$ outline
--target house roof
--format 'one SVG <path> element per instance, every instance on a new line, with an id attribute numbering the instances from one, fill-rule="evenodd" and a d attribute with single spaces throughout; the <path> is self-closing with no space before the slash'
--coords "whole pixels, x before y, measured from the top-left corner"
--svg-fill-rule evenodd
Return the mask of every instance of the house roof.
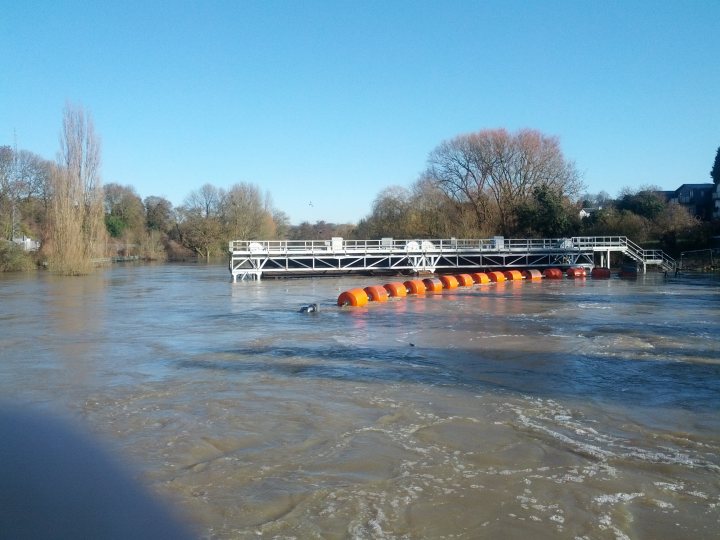
<path id="1" fill-rule="evenodd" d="M 682 190 L 683 188 L 700 189 L 714 189 L 715 185 L 716 184 L 710 183 L 703 183 L 693 184 L 687 183 L 689 184 L 682 184 L 676 191 L 675 189 L 676 192 Z"/>

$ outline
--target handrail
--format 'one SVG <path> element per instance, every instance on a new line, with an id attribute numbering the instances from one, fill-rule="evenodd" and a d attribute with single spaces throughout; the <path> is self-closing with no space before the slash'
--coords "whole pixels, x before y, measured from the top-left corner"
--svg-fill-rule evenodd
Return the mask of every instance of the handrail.
<path id="1" fill-rule="evenodd" d="M 638 262 L 655 264 L 659 261 L 664 269 L 675 269 L 675 261 L 661 250 L 645 250 L 624 236 L 589 236 L 581 237 L 539 239 L 533 238 L 520 239 L 499 237 L 484 239 L 405 239 L 357 240 L 334 238 L 330 240 L 234 240 L 229 242 L 229 250 L 234 256 L 247 255 L 251 256 L 274 255 L 318 255 L 345 254 L 349 255 L 391 253 L 423 254 L 503 252 L 544 252 L 553 251 L 562 252 L 605 249 L 624 252 Z"/>
<path id="2" fill-rule="evenodd" d="M 370 268 L 377 269 L 386 266 L 393 269 L 432 270 L 471 264 L 482 264 L 489 261 L 491 265 L 546 264 L 569 264 L 594 265 L 594 252 L 608 253 L 608 261 L 610 252 L 621 252 L 644 266 L 649 264 L 658 265 L 665 271 L 675 270 L 675 261 L 660 250 L 645 250 L 624 236 L 601 236 L 550 238 L 506 238 L 499 236 L 487 239 L 412 239 L 348 240 L 338 237 L 327 240 L 234 240 L 229 242 L 230 270 L 234 281 L 237 276 L 259 278 L 263 272 L 292 272 L 315 271 L 323 272 L 332 270 L 353 271 Z"/>
<path id="3" fill-rule="evenodd" d="M 674 270 L 676 265 L 675 260 L 668 256 L 664 251 L 657 249 L 646 250 L 629 240 L 627 240 L 628 251 L 626 253 L 636 260 L 645 264 L 650 263 L 657 263 L 658 260 L 660 265 L 664 270 Z"/>
<path id="4" fill-rule="evenodd" d="M 405 251 L 438 252 L 465 250 L 476 251 L 557 250 L 563 251 L 578 250 L 589 247 L 607 247 L 624 248 L 627 244 L 627 237 L 615 236 L 606 237 L 582 237 L 539 239 L 518 239 L 498 237 L 487 239 L 395 239 L 373 240 L 349 240 L 340 238 L 331 240 L 234 240 L 229 242 L 229 252 L 250 253 L 266 252 L 279 253 L 316 252 L 325 253 L 332 251 L 340 252 L 359 251 Z"/>

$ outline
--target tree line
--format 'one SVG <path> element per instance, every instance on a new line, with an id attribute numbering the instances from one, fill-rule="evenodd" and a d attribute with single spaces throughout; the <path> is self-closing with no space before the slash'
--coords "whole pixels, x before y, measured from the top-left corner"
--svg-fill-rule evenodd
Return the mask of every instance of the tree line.
<path id="1" fill-rule="evenodd" d="M 237 183 L 226 190 L 208 183 L 189 193 L 177 208 L 166 198 L 158 196 L 140 197 L 132 186 L 113 183 L 102 185 L 100 177 L 101 149 L 91 116 L 82 107 L 67 105 L 63 113 L 58 160 L 47 160 L 29 151 L 0 145 L 0 270 L 29 267 L 33 261 L 8 241 L 25 235 L 42 240 L 38 258 L 60 274 L 85 274 L 102 258 L 118 255 L 156 260 L 194 258 L 210 259 L 225 254 L 229 239 L 327 239 L 333 236 L 348 238 L 485 238 L 496 235 L 511 237 L 561 237 L 579 235 L 625 235 L 640 243 L 654 242 L 673 253 L 683 241 L 687 245 L 701 244 L 717 231 L 717 224 L 702 224 L 683 207 L 666 201 L 658 188 L 651 186 L 624 190 L 615 200 L 605 193 L 594 195 L 584 194 L 582 180 L 574 164 L 563 156 L 558 139 L 533 130 L 484 130 L 443 141 L 429 154 L 424 170 L 410 187 L 386 187 L 376 197 L 368 214 L 356 224 L 337 224 L 324 222 L 291 224 L 286 213 L 274 207 L 271 195 L 253 183 Z M 717 174 L 718 157 L 710 175 Z M 589 209 L 582 218 L 581 209 Z"/>
<path id="2" fill-rule="evenodd" d="M 287 214 L 274 207 L 270 193 L 263 193 L 256 184 L 242 182 L 225 189 L 207 183 L 187 195 L 182 204 L 176 207 L 167 198 L 156 196 L 140 197 L 133 186 L 116 183 L 102 184 L 100 179 L 101 147 L 91 116 L 81 107 L 68 104 L 63 111 L 59 153 L 56 161 L 48 160 L 28 150 L 18 150 L 8 145 L 0 146 L 0 271 L 26 269 L 41 261 L 54 271 L 64 274 L 85 274 L 99 262 L 117 256 L 155 260 L 199 258 L 208 259 L 226 254 L 229 239 L 317 239 L 340 235 L 350 237 L 353 228 L 351 224 L 338 225 L 322 221 L 292 225 Z M 26 237 L 39 239 L 42 247 L 35 261 L 11 240 Z"/>
<path id="3" fill-rule="evenodd" d="M 426 169 L 410 187 L 392 186 L 381 191 L 374 200 L 370 214 L 360 221 L 354 232 L 358 237 L 377 238 L 388 236 L 403 238 L 430 237 L 486 238 L 496 235 L 511 237 L 551 237 L 622 235 L 647 246 L 658 247 L 676 255 L 681 250 L 709 246 L 712 237 L 720 232 L 720 222 L 702 222 L 680 204 L 669 202 L 659 187 L 650 185 L 623 189 L 616 199 L 605 192 L 587 194 L 575 165 L 563 156 L 558 140 L 533 130 L 522 130 L 514 134 L 503 130 L 483 130 L 442 142 L 429 154 Z M 714 181 L 720 176 L 720 147 L 711 174 Z"/>

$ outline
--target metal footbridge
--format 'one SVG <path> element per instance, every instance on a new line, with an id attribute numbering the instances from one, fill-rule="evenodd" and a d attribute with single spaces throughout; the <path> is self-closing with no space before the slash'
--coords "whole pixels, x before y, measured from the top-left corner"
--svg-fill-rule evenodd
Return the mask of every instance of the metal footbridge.
<path id="1" fill-rule="evenodd" d="M 645 273 L 648 266 L 655 266 L 665 271 L 675 271 L 675 261 L 660 250 L 645 250 L 624 236 L 579 237 L 546 239 L 510 239 L 498 236 L 490 239 L 428 239 L 398 240 L 391 238 L 376 240 L 349 240 L 338 237 L 322 241 L 284 240 L 234 240 L 229 243 L 229 268 L 233 281 L 273 276 L 278 277 L 360 273 L 401 273 L 414 274 L 447 270 L 476 269 L 548 268 L 553 267 L 568 268 L 573 266 L 594 267 L 598 257 L 600 266 L 609 266 L 610 254 L 617 251 L 628 257 Z"/>

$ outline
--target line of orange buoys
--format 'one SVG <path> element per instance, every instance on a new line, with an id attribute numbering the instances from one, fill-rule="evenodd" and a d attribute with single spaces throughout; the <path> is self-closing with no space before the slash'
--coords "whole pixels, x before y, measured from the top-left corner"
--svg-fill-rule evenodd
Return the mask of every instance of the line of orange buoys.
<path id="1" fill-rule="evenodd" d="M 538 269 L 495 271 L 453 275 L 448 274 L 422 279 L 414 279 L 402 282 L 392 282 L 382 285 L 373 285 L 362 288 L 356 288 L 345 291 L 340 294 L 337 301 L 338 306 L 363 306 L 370 302 L 385 302 L 391 297 L 404 297 L 408 295 L 421 295 L 429 292 L 440 293 L 444 290 L 509 281 L 518 281 L 522 280 L 537 281 L 543 279 L 562 279 L 565 275 L 570 278 L 584 278 L 588 276 L 584 267 L 573 267 L 564 272 L 557 268 L 548 268 L 541 273 Z M 597 267 L 592 270 L 591 275 L 594 279 L 610 277 L 610 269 Z"/>

